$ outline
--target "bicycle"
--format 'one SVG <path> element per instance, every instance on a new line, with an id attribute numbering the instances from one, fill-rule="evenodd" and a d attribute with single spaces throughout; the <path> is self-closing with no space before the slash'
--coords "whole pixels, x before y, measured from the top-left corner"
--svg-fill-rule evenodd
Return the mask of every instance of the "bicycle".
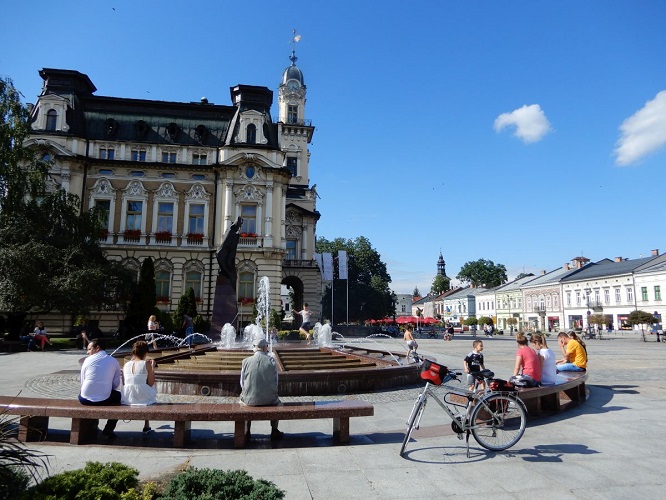
<path id="1" fill-rule="evenodd" d="M 488 369 L 475 374 L 475 391 L 459 388 L 447 387 L 447 391 L 442 399 L 435 393 L 435 388 L 452 380 L 460 381 L 461 372 L 450 370 L 446 367 L 430 361 L 413 352 L 412 357 L 422 363 L 421 378 L 427 381 L 423 390 L 416 399 L 407 423 L 407 428 L 400 451 L 400 456 L 404 456 L 404 452 L 414 430 L 418 428 L 429 397 L 434 399 L 452 420 L 451 426 L 459 439 L 466 437 L 467 458 L 470 457 L 468 436 L 472 435 L 479 445 L 491 451 L 501 451 L 509 448 L 516 444 L 524 434 L 527 417 L 526 407 L 517 394 L 509 389 L 501 390 L 506 382 L 499 379 L 494 379 L 494 373 Z M 466 398 L 466 405 L 451 400 L 451 396 Z M 480 380 L 484 380 L 485 388 L 479 391 L 478 387 Z"/>

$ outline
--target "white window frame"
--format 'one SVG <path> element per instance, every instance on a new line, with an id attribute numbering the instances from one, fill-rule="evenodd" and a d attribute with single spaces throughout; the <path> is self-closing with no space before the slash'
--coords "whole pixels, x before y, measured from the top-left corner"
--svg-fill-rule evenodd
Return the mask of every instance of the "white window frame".
<path id="1" fill-rule="evenodd" d="M 146 244 L 146 231 L 148 196 L 148 192 L 144 187 L 142 182 L 138 180 L 132 180 L 123 191 L 122 198 L 121 196 L 122 205 L 120 227 L 120 233 L 123 239 L 122 243 L 125 243 L 123 233 L 126 229 L 127 215 L 127 202 L 134 201 L 143 201 L 142 206 L 141 235 L 138 244 Z M 137 244 L 133 240 L 126 243 Z"/>
<path id="2" fill-rule="evenodd" d="M 210 199 L 211 195 L 207 192 L 201 183 L 195 183 L 185 195 L 184 218 L 184 222 L 182 230 L 182 245 L 188 245 L 187 240 L 187 234 L 189 230 L 189 221 L 190 205 L 204 205 L 204 223 L 203 227 L 204 231 L 203 237 L 205 242 L 208 236 L 208 232 L 210 212 Z M 191 246 L 202 246 L 193 244 Z"/>
<path id="3" fill-rule="evenodd" d="M 164 181 L 156 191 L 154 191 L 153 200 L 152 221 L 153 235 L 158 229 L 158 215 L 159 203 L 173 203 L 172 238 L 170 243 L 159 245 L 175 246 L 177 241 L 176 237 L 178 233 L 177 224 L 178 223 L 179 201 L 178 193 L 171 182 Z"/>
<path id="4" fill-rule="evenodd" d="M 106 240 L 102 241 L 107 243 L 112 242 L 113 235 L 112 233 L 115 226 L 116 193 L 116 189 L 114 189 L 110 181 L 106 178 L 100 178 L 95 183 L 89 192 L 89 207 L 94 207 L 96 200 L 101 200 L 110 201 L 110 206 L 108 226 L 107 228 L 108 234 Z"/>

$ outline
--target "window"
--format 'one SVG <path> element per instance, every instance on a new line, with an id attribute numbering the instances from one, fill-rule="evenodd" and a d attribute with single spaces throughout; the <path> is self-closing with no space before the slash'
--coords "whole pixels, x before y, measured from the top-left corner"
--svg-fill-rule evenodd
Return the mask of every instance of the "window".
<path id="1" fill-rule="evenodd" d="M 579 306 L 581 305 L 581 294 L 578 290 L 576 293 L 576 305 Z"/>
<path id="2" fill-rule="evenodd" d="M 168 179 L 175 178 L 175 173 L 171 172 L 163 172 L 161 175 L 162 178 L 166 178 Z"/>
<path id="3" fill-rule="evenodd" d="M 610 291 L 609 289 L 605 289 L 604 292 L 604 300 L 605 304 L 610 304 Z"/>
<path id="4" fill-rule="evenodd" d="M 204 234 L 204 204 L 190 204 L 189 207 L 188 233 L 193 233 Z"/>
<path id="5" fill-rule="evenodd" d="M 99 157 L 100 159 L 104 159 L 113 160 L 115 155 L 115 151 L 114 148 L 100 148 L 99 153 Z"/>
<path id="6" fill-rule="evenodd" d="M 95 200 L 95 207 L 99 209 L 102 213 L 102 220 L 103 228 L 108 230 L 109 228 L 110 209 L 111 205 L 111 200 Z"/>
<path id="7" fill-rule="evenodd" d="M 157 298 L 168 298 L 170 295 L 170 273 L 167 271 L 157 271 L 155 274 L 156 292 Z"/>
<path id="8" fill-rule="evenodd" d="M 632 303 L 633 301 L 633 289 L 631 288 L 627 288 L 627 299 L 628 303 Z"/>
<path id="9" fill-rule="evenodd" d="M 594 295 L 595 299 L 594 299 L 596 304 L 599 304 L 600 302 L 600 294 L 599 290 L 595 290 Z"/>
<path id="10" fill-rule="evenodd" d="M 617 304 L 621 303 L 621 289 L 619 288 L 615 288 L 615 301 Z"/>
<path id="11" fill-rule="evenodd" d="M 287 239 L 286 244 L 286 259 L 290 260 L 294 260 L 297 259 L 296 248 L 296 240 L 292 239 Z"/>
<path id="12" fill-rule="evenodd" d="M 134 161 L 138 161 L 145 162 L 146 160 L 146 151 L 144 150 L 132 150 L 131 153 L 131 160 Z"/>
<path id="13" fill-rule="evenodd" d="M 528 295 L 526 303 L 528 312 L 530 309 L 531 311 L 532 305 L 532 299 Z"/>
<path id="14" fill-rule="evenodd" d="M 107 176 L 109 175 L 113 175 L 113 170 L 109 169 L 99 169 L 98 172 L 99 175 L 103 175 Z"/>
<path id="15" fill-rule="evenodd" d="M 654 286 L 654 292 L 656 302 L 661 300 L 661 296 L 660 287 L 661 286 L 658 285 Z"/>
<path id="16" fill-rule="evenodd" d="M 294 105 L 289 105 L 288 107 L 288 111 L 287 122 L 291 124 L 296 124 L 298 121 L 298 106 Z"/>
<path id="17" fill-rule="evenodd" d="M 144 171 L 134 170 L 130 172 L 131 177 L 132 176 L 139 177 L 143 177 L 145 176 L 145 172 Z"/>
<path id="18" fill-rule="evenodd" d="M 647 301 L 648 299 L 648 291 L 647 287 L 642 287 L 641 290 L 641 297 L 642 301 Z"/>
<path id="19" fill-rule="evenodd" d="M 193 159 L 192 164 L 197 165 L 206 165 L 207 163 L 207 156 L 206 154 L 202 154 L 194 153 L 193 155 Z"/>
<path id="20" fill-rule="evenodd" d="M 206 176 L 202 174 L 193 174 L 191 177 L 191 179 L 196 180 L 205 180 Z"/>
<path id="21" fill-rule="evenodd" d="M 297 167 L 298 161 L 296 157 L 287 157 L 286 164 L 287 169 L 289 170 L 292 176 L 293 177 L 297 175 Z"/>
<path id="22" fill-rule="evenodd" d="M 256 127 L 254 124 L 250 124 L 247 126 L 246 133 L 246 142 L 249 144 L 256 144 L 256 131 L 257 133 Z"/>
<path id="23" fill-rule="evenodd" d="M 167 231 L 171 233 L 173 232 L 173 222 L 174 204 L 169 202 L 159 202 L 158 205 L 157 231 L 160 232 Z"/>
<path id="24" fill-rule="evenodd" d="M 547 309 L 551 309 L 551 295 L 547 295 L 546 298 L 546 305 Z"/>
<path id="25" fill-rule="evenodd" d="M 243 233 L 257 234 L 256 218 L 257 205 L 241 205 L 242 228 L 241 231 Z"/>
<path id="26" fill-rule="evenodd" d="M 238 298 L 241 299 L 254 298 L 254 277 L 253 273 L 249 272 L 240 272 L 238 278 L 238 283 L 239 288 L 238 293 Z"/>
<path id="27" fill-rule="evenodd" d="M 201 297 L 201 289 L 202 273 L 195 271 L 190 271 L 185 274 L 185 290 L 193 289 L 195 297 L 199 300 Z"/>
<path id="28" fill-rule="evenodd" d="M 45 129 L 48 131 L 56 131 L 57 119 L 57 115 L 58 117 L 57 111 L 56 111 L 52 109 L 47 112 L 46 117 L 46 125 Z"/>
<path id="29" fill-rule="evenodd" d="M 559 295 L 555 294 L 553 296 L 553 309 L 555 310 L 559 310 Z"/>
<path id="30" fill-rule="evenodd" d="M 176 163 L 177 156 L 177 152 L 162 152 L 162 162 L 165 163 Z"/>
<path id="31" fill-rule="evenodd" d="M 566 294 L 566 302 L 568 307 L 570 307 L 572 305 L 571 302 L 571 292 L 567 291 Z"/>
<path id="32" fill-rule="evenodd" d="M 126 222 L 126 229 L 131 230 L 142 230 L 142 215 L 143 201 L 127 201 Z"/>

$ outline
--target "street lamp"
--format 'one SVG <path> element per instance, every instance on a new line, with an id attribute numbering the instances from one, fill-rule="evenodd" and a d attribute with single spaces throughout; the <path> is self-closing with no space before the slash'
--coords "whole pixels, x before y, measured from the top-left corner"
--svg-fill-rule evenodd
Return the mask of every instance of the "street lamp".
<path id="1" fill-rule="evenodd" d="M 588 334 L 591 334 L 591 327 L 589 322 L 591 313 L 590 308 L 590 301 L 589 301 L 591 290 L 590 288 L 586 288 L 585 291 L 586 295 L 587 315 L 587 328 Z"/>

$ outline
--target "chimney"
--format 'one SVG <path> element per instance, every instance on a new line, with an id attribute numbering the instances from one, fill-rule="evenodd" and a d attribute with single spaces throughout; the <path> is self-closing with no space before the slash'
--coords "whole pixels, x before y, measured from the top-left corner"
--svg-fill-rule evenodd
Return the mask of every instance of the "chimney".
<path id="1" fill-rule="evenodd" d="M 545 270 L 541 270 L 541 276 L 545 275 L 547 271 Z"/>
<path id="2" fill-rule="evenodd" d="M 565 263 L 564 266 L 564 270 L 566 271 L 570 270 L 570 267 L 569 263 Z"/>
<path id="3" fill-rule="evenodd" d="M 658 249 L 655 249 L 651 250 L 652 257 L 653 256 L 659 256 L 659 251 Z"/>
<path id="4" fill-rule="evenodd" d="M 615 257 L 614 260 L 614 262 L 622 262 L 623 260 L 623 258 L 621 257 Z"/>

